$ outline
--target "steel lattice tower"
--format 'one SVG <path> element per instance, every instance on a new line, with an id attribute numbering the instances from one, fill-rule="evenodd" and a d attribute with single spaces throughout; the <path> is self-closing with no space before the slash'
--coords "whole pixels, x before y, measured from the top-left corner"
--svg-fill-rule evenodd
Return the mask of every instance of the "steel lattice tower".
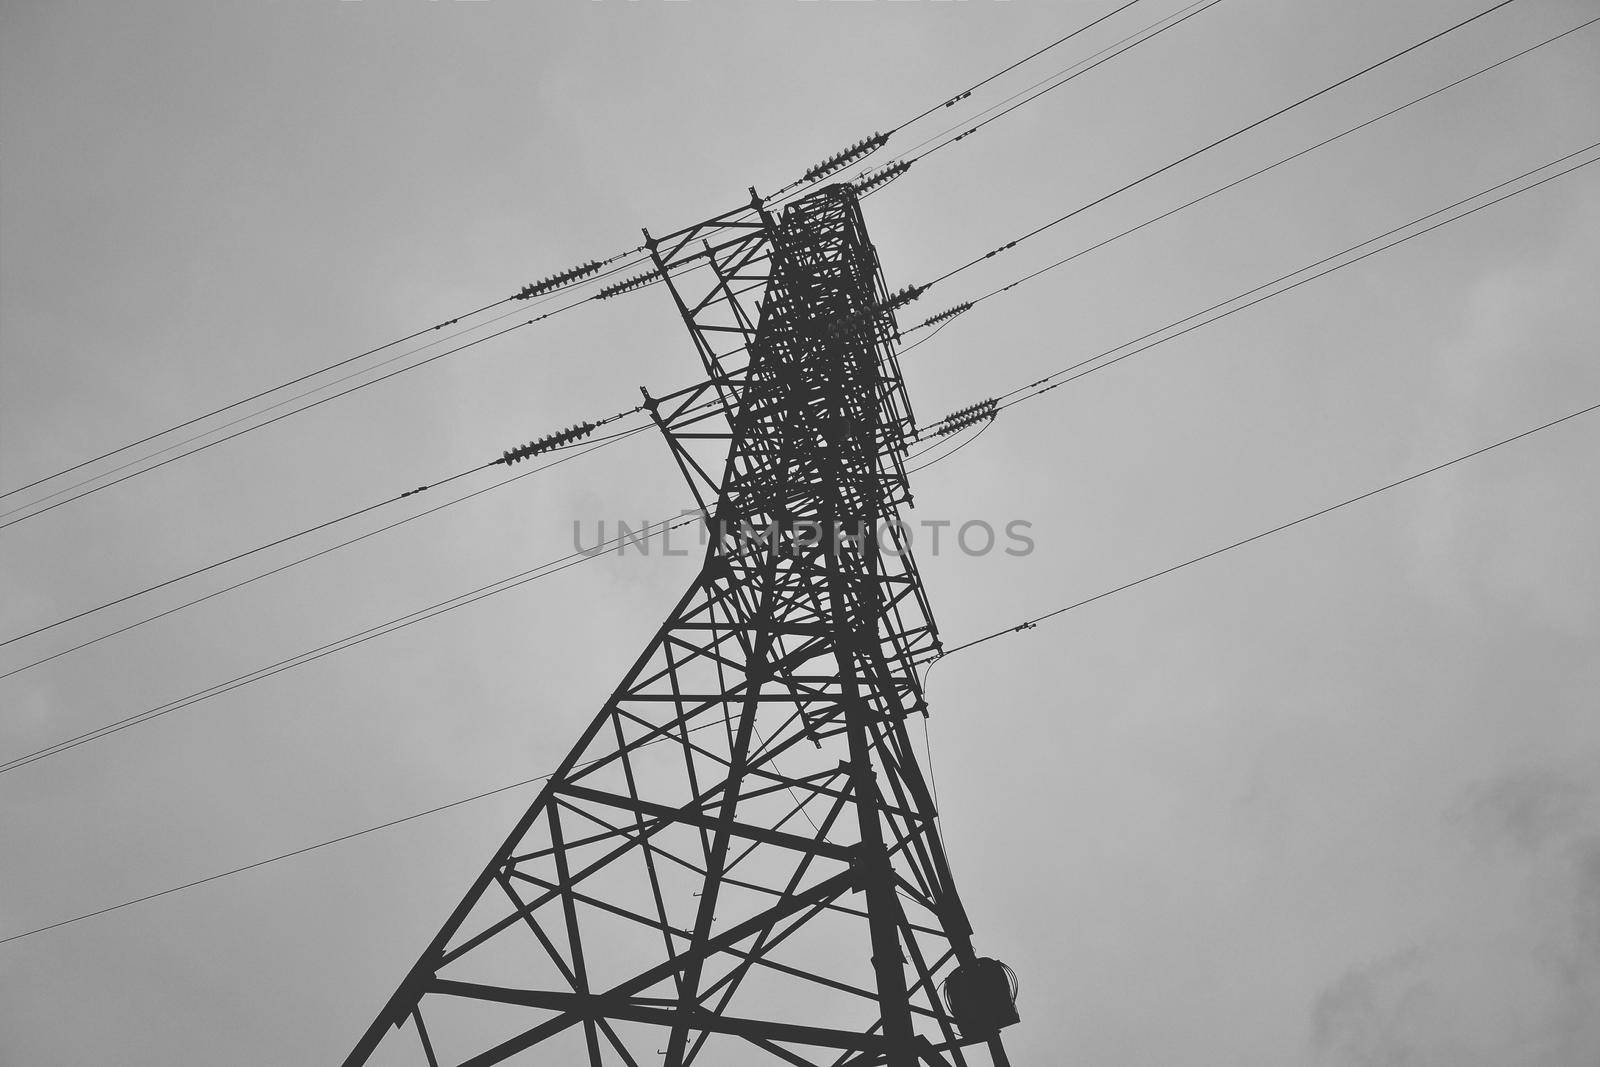
<path id="1" fill-rule="evenodd" d="M 939 988 L 959 968 L 981 965 L 936 832 L 934 807 L 909 739 L 905 719 L 926 710 L 914 668 L 937 653 L 938 637 L 897 515 L 910 502 L 902 458 L 913 423 L 894 352 L 890 301 L 852 187 L 836 184 L 797 201 L 776 221 L 760 202 L 648 243 L 695 340 L 707 378 L 693 387 L 647 403 L 710 522 L 702 570 L 345 1062 L 454 1064 L 874 1065 L 1007 1063 L 996 1025 L 959 1026 Z"/>

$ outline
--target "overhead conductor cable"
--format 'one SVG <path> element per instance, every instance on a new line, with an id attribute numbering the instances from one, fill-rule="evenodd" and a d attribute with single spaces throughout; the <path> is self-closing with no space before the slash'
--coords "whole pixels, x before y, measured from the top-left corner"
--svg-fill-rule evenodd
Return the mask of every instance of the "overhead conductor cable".
<path id="1" fill-rule="evenodd" d="M 204 573 L 397 502 L 497 465 L 510 465 L 527 458 L 564 448 L 592 434 L 595 429 L 637 412 L 640 408 L 636 407 L 596 421 L 585 422 L 502 453 L 501 457 L 366 506 L 291 534 L 283 536 L 68 616 L 0 641 L 1 648 Z"/>

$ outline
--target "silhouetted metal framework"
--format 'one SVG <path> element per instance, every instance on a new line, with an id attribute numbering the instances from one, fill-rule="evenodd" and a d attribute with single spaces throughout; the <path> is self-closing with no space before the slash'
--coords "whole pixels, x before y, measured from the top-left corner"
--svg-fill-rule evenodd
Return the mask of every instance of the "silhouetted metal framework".
<path id="1" fill-rule="evenodd" d="M 875 254 L 851 187 L 836 184 L 796 202 L 776 222 L 760 203 L 648 242 L 690 329 L 708 377 L 699 385 L 647 403 L 711 521 L 700 574 L 345 1062 L 422 1064 L 829 1065 L 1007 1063 L 997 1031 L 961 1034 L 938 991 L 953 970 L 975 959 L 969 924 L 952 882 L 905 720 L 926 710 L 914 667 L 936 653 L 938 639 L 909 549 L 894 522 L 909 499 L 902 457 L 914 425 L 893 350 L 895 330 Z"/>

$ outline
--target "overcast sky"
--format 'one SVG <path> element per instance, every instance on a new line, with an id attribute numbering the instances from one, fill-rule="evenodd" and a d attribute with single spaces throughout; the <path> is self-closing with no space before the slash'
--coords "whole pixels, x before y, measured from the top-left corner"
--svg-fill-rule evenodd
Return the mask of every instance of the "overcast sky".
<path id="1" fill-rule="evenodd" d="M 930 740 L 948 844 L 980 948 L 1019 972 L 1022 1022 L 1006 1033 L 1015 1063 L 1550 1067 L 1600 1062 L 1600 566 L 1599 414 L 949 660 L 932 672 Z M 0 486 L 11 488 L 241 396 L 506 295 L 529 281 L 740 204 L 873 131 L 891 126 L 1114 6 L 1106 2 L 203 0 L 5 0 L 0 75 Z M 954 644 L 1076 600 L 1600 400 L 1600 166 L 1584 170 L 1007 412 L 979 442 L 915 478 L 918 518 L 1033 523 L 1032 556 L 921 554 L 922 573 L 946 640 Z M 693 575 L 694 558 L 603 559 L 0 777 L 0 938 L 552 769 Z M 526 789 L 0 947 L 0 1064 L 328 1064 L 343 1056 L 524 806 Z M 697 362 L 667 294 L 658 287 L 516 332 L 0 532 L 0 635 L 9 636 L 484 461 L 511 446 L 689 381 Z M 1599 139 L 1600 31 L 1586 30 L 982 305 L 906 358 L 912 401 L 924 421 L 1044 374 Z M 1490 0 L 1225 0 L 1214 9 L 929 159 L 863 206 L 891 288 L 925 280 L 1471 13 Z M 16 756 L 571 551 L 572 523 L 675 515 L 688 498 L 658 437 L 647 434 L 0 682 L 0 755 Z M 1598 13 L 1597 0 L 1525 0 L 936 288 L 901 318 L 915 322 Z M 297 544 L 0 651 L 2 672 L 302 553 Z M 973 97 L 982 107 L 1182 4 L 1151 0 Z M 948 112 L 892 141 L 938 131 Z"/>

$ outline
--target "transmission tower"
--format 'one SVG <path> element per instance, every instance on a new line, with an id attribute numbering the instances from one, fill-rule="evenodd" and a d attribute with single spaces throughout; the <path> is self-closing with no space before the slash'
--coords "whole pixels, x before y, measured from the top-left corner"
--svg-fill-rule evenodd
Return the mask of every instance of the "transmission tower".
<path id="1" fill-rule="evenodd" d="M 1007 1064 L 998 1030 L 1016 1019 L 1009 971 L 976 953 L 936 829 L 934 807 L 907 733 L 906 718 L 926 711 L 915 667 L 937 653 L 938 637 L 898 514 L 910 501 L 902 459 L 914 424 L 894 353 L 892 305 L 852 187 L 834 184 L 795 202 L 776 220 L 761 202 L 647 243 L 693 337 L 707 377 L 696 386 L 646 401 L 708 520 L 707 550 L 698 576 L 346 1060 L 355 1064 L 747 1065 L 762 1062 L 842 1067 Z"/>

